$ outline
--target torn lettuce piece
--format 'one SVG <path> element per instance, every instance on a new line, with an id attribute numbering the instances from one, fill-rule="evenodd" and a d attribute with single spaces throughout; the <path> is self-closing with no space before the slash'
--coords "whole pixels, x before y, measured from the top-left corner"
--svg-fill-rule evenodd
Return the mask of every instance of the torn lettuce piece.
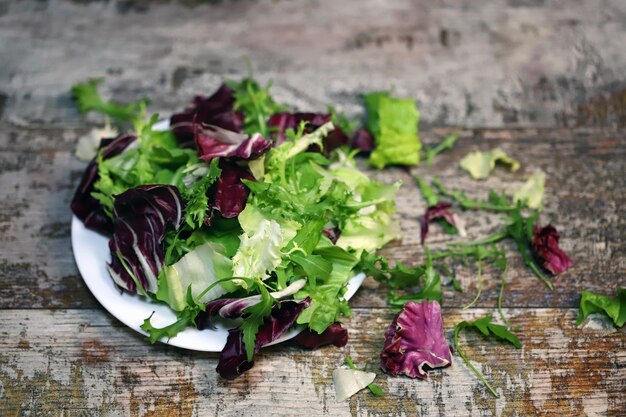
<path id="1" fill-rule="evenodd" d="M 388 165 L 404 165 L 413 166 L 419 163 L 419 153 L 421 146 L 418 136 L 418 129 L 419 115 L 414 99 L 398 99 L 390 97 L 386 92 L 370 93 L 364 97 L 368 118 L 366 126 L 367 130 L 373 134 L 376 143 L 376 147 L 370 156 L 369 162 L 376 168 L 381 169 Z"/>
<path id="2" fill-rule="evenodd" d="M 336 245 L 346 250 L 350 249 L 358 251 L 363 250 L 368 252 L 372 252 L 382 247 L 390 241 L 401 237 L 399 226 L 388 213 L 381 211 L 377 211 L 369 215 L 350 218 L 346 221 Z"/>
<path id="3" fill-rule="evenodd" d="M 276 220 L 267 218 L 250 203 L 240 214 L 238 218 L 244 233 L 240 235 L 240 245 L 237 252 L 233 258 L 233 276 L 240 277 L 257 278 L 263 280 L 281 264 L 283 255 L 281 250 L 295 237 L 300 225 L 292 221 L 281 221 L 280 225 Z M 241 285 L 246 286 L 245 282 L 241 281 Z"/>
<path id="4" fill-rule="evenodd" d="M 583 291 L 581 297 L 576 325 L 578 326 L 582 324 L 591 313 L 602 312 L 612 319 L 614 324 L 618 327 L 623 327 L 626 322 L 626 288 L 618 288 L 616 297 L 612 297 L 605 295 L 598 294 L 588 291 Z"/>
<path id="5" fill-rule="evenodd" d="M 360 391 L 368 387 L 374 381 L 376 374 L 372 372 L 367 372 L 355 369 L 338 368 L 333 371 L 333 382 L 335 389 L 336 402 L 342 402 L 348 399 Z"/>
<path id="6" fill-rule="evenodd" d="M 545 183 L 545 175 L 543 172 L 539 172 L 531 175 L 528 179 L 513 195 L 513 203 L 520 203 L 532 209 L 541 209 L 543 203 Z"/>
<path id="7" fill-rule="evenodd" d="M 423 379 L 427 377 L 426 369 L 431 369 L 448 366 L 451 362 L 451 353 L 444 335 L 440 304 L 436 301 L 425 300 L 420 302 L 407 302 L 400 313 L 396 316 L 386 332 L 384 345 L 381 354 L 381 368 L 389 374 L 395 376 L 403 374 L 410 377 Z"/>
<path id="8" fill-rule="evenodd" d="M 471 152 L 464 157 L 460 162 L 460 167 L 466 171 L 475 179 L 483 179 L 487 178 L 496 165 L 496 163 L 501 163 L 509 166 L 510 170 L 514 172 L 518 170 L 520 166 L 519 162 L 507 156 L 505 152 L 500 148 L 496 148 L 485 152 L 477 151 Z"/>
<path id="9" fill-rule="evenodd" d="M 209 292 L 204 292 L 208 287 L 219 280 L 231 277 L 232 273 L 232 261 L 224 255 L 224 249 L 221 245 L 213 243 L 206 243 L 197 247 L 171 266 L 165 266 L 162 270 L 159 277 L 157 299 L 166 302 L 174 311 L 182 311 L 186 305 L 185 297 L 189 288 L 192 296 L 199 304 L 205 304 L 225 294 L 227 290 L 221 285 L 215 285 Z"/>

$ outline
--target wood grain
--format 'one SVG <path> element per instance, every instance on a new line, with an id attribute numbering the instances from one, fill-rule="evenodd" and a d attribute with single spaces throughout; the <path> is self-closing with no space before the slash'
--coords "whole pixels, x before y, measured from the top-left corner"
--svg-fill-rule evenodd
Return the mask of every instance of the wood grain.
<path id="1" fill-rule="evenodd" d="M 72 84 L 92 77 L 105 76 L 104 91 L 120 101 L 150 97 L 155 111 L 167 114 L 184 105 L 196 93 L 213 91 L 225 76 L 240 77 L 247 72 L 243 57 L 250 57 L 261 80 L 274 80 L 277 99 L 303 110 L 322 110 L 330 103 L 353 114 L 360 112 L 359 95 L 366 91 L 394 88 L 399 95 L 417 98 L 425 124 L 475 127 L 596 125 L 594 126 L 626 126 L 626 56 L 623 52 L 623 40 L 626 35 L 626 2 L 611 0 L 506 0 L 435 2 L 420 0 L 387 1 L 383 0 L 293 2 L 287 0 L 203 1 L 195 0 L 165 1 L 127 0 L 103 1 L 76 0 L 47 2 L 35 1 L 3 2 L 0 8 L 0 118 L 16 123 L 61 123 L 79 120 L 67 92 Z"/>
<path id="2" fill-rule="evenodd" d="M 287 0 L 113 0 L 0 1 L 0 416 L 148 417 L 330 415 L 334 416 L 449 415 L 487 416 L 626 416 L 626 333 L 596 321 L 580 330 L 574 324 L 579 294 L 583 289 L 606 293 L 626 284 L 626 88 L 624 47 L 626 2 L 613 0 L 511 0 L 461 1 L 385 0 L 295 2 Z M 488 341 L 470 331 L 461 338 L 465 350 L 502 396 L 495 400 L 456 356 L 451 367 L 433 372 L 427 381 L 388 377 L 377 366 L 384 333 L 394 314 L 385 306 L 385 287 L 369 278 L 351 302 L 350 341 L 346 347 L 304 351 L 289 343 L 262 350 L 253 369 L 235 381 L 223 381 L 215 372 L 218 355 L 184 351 L 160 344 L 152 346 L 104 311 L 85 287 L 71 255 L 69 202 L 85 166 L 72 155 L 78 138 L 89 130 L 67 92 L 73 83 L 103 76 L 102 92 L 120 102 L 150 97 L 150 110 L 166 116 L 183 107 L 194 94 L 210 93 L 226 78 L 237 79 L 246 75 L 244 57 L 251 58 L 257 79 L 273 82 L 276 99 L 302 111 L 324 110 L 329 103 L 355 117 L 362 113 L 361 93 L 392 88 L 397 95 L 415 98 L 420 108 L 422 141 L 436 144 L 445 134 L 459 132 L 458 146 L 438 157 L 432 167 L 418 166 L 410 172 L 428 180 L 438 176 L 444 184 L 483 197 L 489 188 L 513 191 L 527 175 L 539 169 L 547 174 L 546 197 L 541 224 L 553 223 L 561 232 L 561 245 L 574 261 L 574 267 L 555 279 L 555 291 L 549 291 L 523 265 L 511 247 L 505 307 L 525 346 L 520 350 Z M 408 172 L 397 168 L 367 173 L 385 182 L 403 181 L 397 201 L 403 236 L 382 251 L 389 259 L 415 264 L 423 260 L 418 218 L 426 208 Z M 444 288 L 444 321 L 448 341 L 455 322 L 494 312 L 499 280 L 487 270 L 484 291 L 475 309 L 460 311 L 476 294 L 475 270 L 457 268 L 464 293 Z M 335 403 L 331 374 L 347 355 L 374 371 L 387 396 L 381 399 L 363 391 L 344 404 Z M 485 182 L 475 182 L 458 169 L 458 162 L 468 151 L 499 146 L 522 163 L 520 173 L 497 172 Z M 469 238 L 480 237 L 502 226 L 499 214 L 465 212 Z M 433 226 L 428 242 L 433 250 L 454 239 Z"/>
<path id="3" fill-rule="evenodd" d="M 519 350 L 489 341 L 470 331 L 461 337 L 464 350 L 491 381 L 502 397 L 493 398 L 456 355 L 451 367 L 431 372 L 427 381 L 385 376 L 377 366 L 385 328 L 393 318 L 387 309 L 356 309 L 353 317 L 347 321 L 351 340 L 344 349 L 329 347 L 314 351 L 304 351 L 288 343 L 263 350 L 252 369 L 236 381 L 222 381 L 215 372 L 217 355 L 190 352 L 161 345 L 150 345 L 101 310 L 64 310 L 58 311 L 0 310 L 0 387 L 0 408 L 4 417 L 65 415 L 114 416 L 231 416 L 250 415 L 253 406 L 255 415 L 297 415 L 369 416 L 388 415 L 546 416 L 555 415 L 623 415 L 626 411 L 626 338 L 623 331 L 574 327 L 575 312 L 571 310 L 537 309 L 506 310 L 513 322 L 521 326 L 519 333 L 524 346 Z M 376 381 L 388 395 L 378 399 L 365 391 L 343 403 L 335 403 L 331 372 L 349 355 L 358 365 L 366 365 L 378 375 Z M 481 309 L 460 314 L 458 310 L 444 309 L 444 325 L 448 339 L 452 341 L 452 327 L 456 322 L 493 311 Z"/>

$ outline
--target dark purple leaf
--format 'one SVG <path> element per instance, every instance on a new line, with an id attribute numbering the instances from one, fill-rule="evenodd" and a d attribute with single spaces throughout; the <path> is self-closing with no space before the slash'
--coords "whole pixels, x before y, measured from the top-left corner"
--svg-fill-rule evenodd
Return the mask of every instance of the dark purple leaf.
<path id="1" fill-rule="evenodd" d="M 210 97 L 200 96 L 196 96 L 183 112 L 175 114 L 171 117 L 170 122 L 171 130 L 176 137 L 181 147 L 195 147 L 194 130 L 194 123 L 207 124 L 218 126 L 231 131 L 240 132 L 243 125 L 243 118 L 241 113 L 234 111 L 234 99 L 232 90 L 226 84 L 222 84 L 218 90 Z"/>
<path id="2" fill-rule="evenodd" d="M 301 346 L 310 349 L 316 349 L 321 346 L 332 344 L 338 347 L 342 347 L 346 345 L 348 340 L 348 333 L 347 329 L 343 328 L 340 323 L 333 323 L 321 334 L 307 328 L 296 336 L 295 341 Z"/>
<path id="3" fill-rule="evenodd" d="M 560 236 L 557 230 L 552 225 L 548 225 L 542 228 L 538 226 L 533 226 L 533 237 L 531 243 L 531 247 L 533 254 L 540 262 L 543 267 L 554 275 L 557 275 L 571 267 L 573 263 L 566 253 L 561 250 L 558 245 Z"/>
<path id="4" fill-rule="evenodd" d="M 456 226 L 456 224 L 454 216 L 449 210 L 452 205 L 448 202 L 441 202 L 433 206 L 428 207 L 428 208 L 422 217 L 420 224 L 421 231 L 420 236 L 421 244 L 424 244 L 425 239 L 428 233 L 429 227 L 429 223 L 434 220 L 439 219 L 443 219 L 452 226 Z"/>
<path id="5" fill-rule="evenodd" d="M 308 122 L 304 132 L 305 134 L 313 132 L 321 126 L 331 120 L 331 114 L 311 113 L 278 113 L 271 116 L 268 121 L 268 125 L 274 142 L 274 147 L 279 145 L 286 140 L 285 133 L 287 129 L 297 130 L 301 122 Z M 341 128 L 336 126 L 323 140 L 324 152 L 327 154 L 339 147 L 348 144 L 348 138 Z M 309 151 L 319 151 L 319 146 L 314 146 Z"/>
<path id="6" fill-rule="evenodd" d="M 219 317 L 227 319 L 234 319 L 242 317 L 243 311 L 247 308 L 260 302 L 262 297 L 258 295 L 241 298 L 230 298 L 213 300 L 206 304 L 205 310 L 200 312 L 196 319 L 196 326 L 199 330 L 210 329 L 214 329 L 213 320 L 219 316 Z"/>
<path id="7" fill-rule="evenodd" d="M 368 153 L 373 151 L 375 148 L 375 141 L 373 136 L 367 129 L 363 128 L 359 128 L 354 134 L 352 140 L 352 148 Z"/>
<path id="8" fill-rule="evenodd" d="M 215 204 L 215 209 L 219 211 L 224 218 L 235 218 L 245 207 L 249 193 L 249 190 L 241 180 L 243 179 L 250 180 L 254 180 L 253 176 L 244 168 L 240 167 L 232 162 L 220 160 L 219 165 L 222 170 L 222 172 L 216 183 L 214 200 Z"/>
<path id="9" fill-rule="evenodd" d="M 322 231 L 323 235 L 330 239 L 333 244 L 337 244 L 336 243 L 340 235 L 340 229 L 336 227 L 332 227 L 332 228 L 325 229 Z"/>
<path id="10" fill-rule="evenodd" d="M 257 133 L 251 136 L 233 131 L 226 130 L 217 126 L 202 124 L 195 124 L 196 132 L 195 138 L 198 151 L 198 156 L 208 162 L 215 158 L 221 157 L 246 160 L 258 156 L 267 150 L 272 144 Z"/>
<path id="11" fill-rule="evenodd" d="M 271 314 L 260 327 L 256 336 L 255 349 L 255 355 L 263 347 L 271 343 L 281 337 L 288 329 L 292 327 L 302 310 L 310 305 L 310 297 L 300 301 L 290 300 L 280 302 L 273 307 Z M 233 379 L 240 375 L 252 367 L 254 362 L 248 362 L 244 344 L 242 331 L 238 329 L 229 330 L 229 333 L 226 344 L 220 355 L 219 362 L 216 370 L 224 379 Z"/>
<path id="12" fill-rule="evenodd" d="M 440 304 L 436 301 L 425 300 L 418 302 L 409 302 L 405 304 L 400 313 L 396 316 L 386 332 L 384 345 L 381 355 L 381 368 L 386 372 L 394 376 L 402 374 L 414 378 L 426 378 L 427 374 L 424 368 L 431 369 L 447 366 L 451 363 L 451 353 L 444 335 Z"/>
<path id="13" fill-rule="evenodd" d="M 113 222 L 107 215 L 99 202 L 90 195 L 94 190 L 94 183 L 99 179 L 96 157 L 88 165 L 84 172 L 80 183 L 73 197 L 71 204 L 71 210 L 84 224 L 88 228 L 103 233 L 112 233 L 113 229 Z M 127 134 L 121 135 L 114 139 L 102 139 L 100 145 L 100 149 L 103 159 L 108 159 L 121 153 L 132 143 L 136 140 L 136 136 Z"/>
<path id="14" fill-rule="evenodd" d="M 144 290 L 151 293 L 157 293 L 157 277 L 162 266 L 164 257 L 162 242 L 167 228 L 170 224 L 177 230 L 182 220 L 182 209 L 183 201 L 177 188 L 173 186 L 163 185 L 144 185 L 129 190 L 117 196 L 114 205 L 114 233 L 109 242 L 109 246 L 111 253 L 111 262 L 108 267 L 112 277 L 118 286 L 131 292 L 137 291 L 135 282 L 118 257 L 118 253 Z"/>

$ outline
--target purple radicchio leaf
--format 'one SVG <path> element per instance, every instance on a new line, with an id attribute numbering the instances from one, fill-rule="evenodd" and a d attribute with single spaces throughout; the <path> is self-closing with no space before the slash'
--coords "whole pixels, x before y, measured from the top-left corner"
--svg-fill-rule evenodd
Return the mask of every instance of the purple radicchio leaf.
<path id="1" fill-rule="evenodd" d="M 291 300 L 282 301 L 273 306 L 271 313 L 260 327 L 256 336 L 255 349 L 254 348 L 255 355 L 263 347 L 271 343 L 281 337 L 288 329 L 292 327 L 301 312 L 310 305 L 310 297 L 299 301 Z M 245 347 L 243 341 L 243 332 L 239 329 L 234 329 L 229 331 L 229 333 L 226 344 L 220 355 L 219 362 L 216 369 L 220 376 L 226 379 L 234 379 L 252 367 L 254 362 L 248 362 Z"/>
<path id="2" fill-rule="evenodd" d="M 215 125 L 201 124 L 195 124 L 195 138 L 199 157 L 208 162 L 215 158 L 221 157 L 244 160 L 250 159 L 259 155 L 266 151 L 271 146 L 271 142 L 265 139 L 258 133 L 251 136 L 224 129 Z"/>
<path id="3" fill-rule="evenodd" d="M 381 368 L 387 373 L 394 376 L 402 374 L 414 378 L 426 378 L 427 374 L 424 368 L 431 369 L 447 366 L 451 363 L 451 353 L 444 335 L 440 304 L 436 301 L 425 300 L 420 302 L 409 302 L 404 305 L 400 313 L 396 316 L 386 332 L 384 345 L 381 355 Z"/>
<path id="4" fill-rule="evenodd" d="M 254 181 L 254 177 L 245 169 L 232 162 L 220 160 L 219 167 L 223 170 L 215 185 L 214 208 L 221 213 L 224 218 L 236 218 L 245 207 L 249 193 L 249 190 L 241 180 L 244 179 Z"/>
<path id="5" fill-rule="evenodd" d="M 84 224 L 88 228 L 103 233 L 109 234 L 113 232 L 113 222 L 105 212 L 101 205 L 91 194 L 94 190 L 94 183 L 99 179 L 98 170 L 98 165 L 95 156 L 85 169 L 80 183 L 74 194 L 70 207 L 72 211 Z M 121 153 L 131 144 L 136 140 L 136 135 L 123 134 L 114 139 L 102 139 L 100 144 L 99 151 L 103 159 L 108 159 Z"/>
<path id="6" fill-rule="evenodd" d="M 199 312 L 196 321 L 196 326 L 200 331 L 208 328 L 213 329 L 216 327 L 211 322 L 218 316 L 225 319 L 234 319 L 243 317 L 245 308 L 258 304 L 261 300 L 261 295 L 254 295 L 242 298 L 230 298 L 213 300 L 206 304 L 204 311 Z M 279 299 L 293 295 L 303 288 L 306 283 L 306 279 L 299 279 L 280 291 L 271 292 L 270 296 L 275 299 Z"/>
<path id="7" fill-rule="evenodd" d="M 296 131 L 302 121 L 307 122 L 307 126 L 305 127 L 304 134 L 311 133 L 332 119 L 330 114 L 314 113 L 276 113 L 269 118 L 268 122 L 268 126 L 272 134 L 272 138 L 274 141 L 274 146 L 278 146 L 286 140 L 285 132 L 288 128 Z M 330 132 L 323 140 L 324 153 L 328 154 L 333 150 L 341 146 L 348 144 L 349 139 L 342 129 L 335 125 L 335 129 Z M 318 145 L 313 145 L 309 151 L 319 151 Z"/>
<path id="8" fill-rule="evenodd" d="M 538 259 L 543 267 L 554 275 L 558 275 L 571 267 L 573 263 L 566 253 L 558 247 L 560 235 L 556 228 L 551 225 L 548 225 L 542 228 L 537 226 L 533 226 L 533 237 L 531 243 L 532 254 Z"/>
<path id="9" fill-rule="evenodd" d="M 179 229 L 182 219 L 182 211 L 183 201 L 177 188 L 169 185 L 143 185 L 126 191 L 116 197 L 114 205 L 114 214 L 115 218 L 113 235 L 109 242 L 109 246 L 111 253 L 111 262 L 108 267 L 110 273 L 113 279 L 118 286 L 130 292 L 138 292 L 135 278 L 145 292 L 157 293 L 157 277 L 162 266 L 164 258 L 164 253 L 162 242 L 168 225 L 171 224 L 175 229 Z"/>
<path id="10" fill-rule="evenodd" d="M 343 328 L 340 323 L 332 323 L 325 331 L 320 334 L 307 328 L 297 335 L 294 339 L 298 345 L 308 349 L 316 349 L 319 347 L 331 344 L 335 345 L 337 347 L 342 347 L 346 345 L 348 340 L 348 333 L 347 329 Z"/>
<path id="11" fill-rule="evenodd" d="M 448 202 L 440 202 L 435 205 L 428 208 L 422 217 L 420 224 L 420 236 L 421 244 L 423 245 L 428 233 L 429 227 L 429 223 L 434 220 L 439 219 L 443 219 L 452 226 L 456 226 L 456 222 L 454 216 L 449 210 L 452 205 Z"/>
<path id="12" fill-rule="evenodd" d="M 373 135 L 365 128 L 359 128 L 354 134 L 352 138 L 351 145 L 353 149 L 359 149 L 360 151 L 368 153 L 373 151 L 375 148 L 375 143 Z"/>
<path id="13" fill-rule="evenodd" d="M 196 96 L 183 112 L 175 114 L 171 117 L 170 122 L 171 130 L 176 137 L 181 147 L 188 147 L 192 148 L 195 146 L 194 123 L 201 123 L 213 125 L 235 132 L 241 132 L 243 124 L 243 118 L 241 112 L 234 111 L 234 104 L 235 100 L 232 91 L 226 84 L 222 84 L 218 90 L 211 97 L 200 96 Z"/>

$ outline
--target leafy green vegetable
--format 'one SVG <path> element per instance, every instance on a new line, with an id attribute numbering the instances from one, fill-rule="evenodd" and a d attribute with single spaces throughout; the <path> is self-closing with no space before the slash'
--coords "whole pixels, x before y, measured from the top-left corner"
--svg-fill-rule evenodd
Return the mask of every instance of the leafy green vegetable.
<path id="1" fill-rule="evenodd" d="M 183 191 L 183 196 L 186 201 L 184 221 L 191 230 L 196 229 L 201 227 L 209 209 L 209 203 L 207 194 L 209 187 L 215 183 L 221 174 L 221 170 L 218 166 L 219 158 L 215 158 L 208 165 L 205 163 L 199 163 L 194 166 L 187 168 L 187 172 L 191 167 L 196 175 L 201 172 L 199 180 L 193 183 Z"/>
<path id="2" fill-rule="evenodd" d="M 427 247 L 425 247 L 426 254 L 427 256 L 423 274 L 419 277 L 419 281 L 421 289 L 416 293 L 412 293 L 401 296 L 398 295 L 392 291 L 389 292 L 388 297 L 388 304 L 398 311 L 409 301 L 435 300 L 442 304 L 441 278 L 439 274 L 433 266 L 431 254 Z"/>
<path id="3" fill-rule="evenodd" d="M 206 288 L 215 282 L 232 276 L 232 261 L 224 255 L 224 248 L 216 243 L 206 243 L 197 247 L 188 253 L 173 265 L 163 267 L 159 275 L 157 299 L 166 302 L 174 311 L 182 311 L 185 307 L 185 290 L 190 291 L 193 298 L 203 305 L 221 296 L 228 291 L 221 286 L 215 286 L 212 291 L 204 292 Z"/>
<path id="4" fill-rule="evenodd" d="M 417 184 L 426 202 L 428 207 L 435 206 L 440 200 L 438 195 L 436 191 L 425 183 L 425 182 L 418 177 L 414 175 L 413 177 Z"/>
<path id="5" fill-rule="evenodd" d="M 259 328 L 263 323 L 266 317 L 270 315 L 273 304 L 273 300 L 266 288 L 260 283 L 258 286 L 261 296 L 261 301 L 257 304 L 250 306 L 244 310 L 249 316 L 245 319 L 240 328 L 243 333 L 243 339 L 247 357 L 247 361 L 251 362 L 254 356 L 256 336 Z"/>
<path id="6" fill-rule="evenodd" d="M 513 199 L 514 203 L 520 203 L 532 209 L 541 209 L 544 197 L 545 179 L 545 174 L 541 172 L 531 175 L 529 178 L 513 195 Z"/>
<path id="7" fill-rule="evenodd" d="M 434 158 L 436 156 L 442 152 L 453 147 L 456 141 L 458 140 L 459 136 L 455 134 L 453 134 L 445 137 L 443 141 L 438 145 L 434 147 L 429 147 L 431 146 L 425 148 L 425 153 L 424 162 L 429 166 L 431 165 Z"/>
<path id="8" fill-rule="evenodd" d="M 508 165 L 513 173 L 518 170 L 520 166 L 519 162 L 507 156 L 503 150 L 499 148 L 496 148 L 486 152 L 475 151 L 468 154 L 461 160 L 460 167 L 467 171 L 474 179 L 486 179 L 494 168 L 497 162 Z"/>
<path id="9" fill-rule="evenodd" d="M 508 342 L 519 349 L 522 345 L 516 335 L 508 330 L 506 326 L 492 323 L 492 316 L 486 316 L 474 321 L 463 321 L 455 325 L 454 330 L 454 344 L 456 350 L 466 364 L 478 377 L 495 397 L 499 399 L 499 396 L 494 389 L 479 370 L 474 367 L 463 352 L 459 344 L 459 335 L 462 330 L 467 328 L 479 330 L 484 336 L 491 337 Z"/>
<path id="10" fill-rule="evenodd" d="M 242 112 L 244 117 L 244 124 L 243 128 L 244 132 L 250 135 L 258 133 L 265 138 L 269 138 L 269 130 L 267 124 L 267 120 L 272 114 L 284 111 L 284 107 L 276 102 L 270 94 L 271 84 L 269 82 L 266 86 L 262 87 L 254 80 L 251 75 L 239 82 L 229 81 L 226 83 L 233 91 L 233 96 L 235 97 L 234 110 Z"/>
<path id="11" fill-rule="evenodd" d="M 94 191 L 91 195 L 101 203 L 107 214 L 112 217 L 112 210 L 115 196 L 131 188 L 145 184 L 165 184 L 176 185 L 179 189 L 183 188 L 184 169 L 189 165 L 203 162 L 197 158 L 194 151 L 190 149 L 181 149 L 170 131 L 153 131 L 152 127 L 159 117 L 155 115 L 148 120 L 136 121 L 135 127 L 138 137 L 137 141 L 120 154 L 111 158 L 103 159 L 100 153 L 97 158 L 99 179 L 94 183 Z"/>
<path id="12" fill-rule="evenodd" d="M 377 384 L 372 383 L 367 386 L 367 387 L 370 391 L 373 394 L 378 397 L 383 397 L 386 395 L 384 392 Z M 360 368 L 356 367 L 354 363 L 350 357 L 345 357 L 344 362 L 350 369 L 354 370 L 365 371 L 366 367 Z"/>
<path id="13" fill-rule="evenodd" d="M 415 103 L 412 99 L 398 99 L 390 97 L 387 92 L 377 92 L 366 95 L 364 98 L 368 116 L 366 127 L 373 135 L 377 146 L 370 156 L 370 163 L 377 168 L 381 169 L 388 165 L 417 165 L 419 161 L 419 152 L 421 145 L 418 136 L 418 129 L 419 115 Z"/>
<path id="14" fill-rule="evenodd" d="M 435 254 L 434 257 L 444 257 L 448 256 L 452 253 L 468 253 L 472 251 L 471 247 L 481 246 L 498 242 L 504 239 L 509 238 L 513 239 L 524 262 L 545 285 L 552 290 L 554 287 L 550 280 L 540 269 L 534 261 L 531 251 L 531 243 L 533 236 L 533 227 L 537 222 L 538 212 L 533 212 L 527 217 L 523 215 L 521 205 L 518 203 L 517 207 L 509 213 L 508 218 L 510 222 L 505 228 L 504 232 L 498 232 L 477 240 L 467 242 L 451 244 L 449 246 L 451 250 Z"/>
<path id="15" fill-rule="evenodd" d="M 124 122 L 133 121 L 141 117 L 147 104 L 147 100 L 143 100 L 127 104 L 122 104 L 111 101 L 104 101 L 97 90 L 97 86 L 102 82 L 102 79 L 92 79 L 86 82 L 74 85 L 71 89 L 71 94 L 76 101 L 79 111 L 84 114 L 92 111 L 106 115 L 119 122 Z"/>
<path id="16" fill-rule="evenodd" d="M 191 326 L 195 326 L 195 320 L 200 311 L 204 311 L 204 304 L 199 304 L 193 299 L 191 288 L 189 288 L 187 292 L 187 300 L 185 308 L 178 313 L 177 321 L 169 325 L 162 328 L 155 328 L 151 323 L 151 319 L 153 314 L 143 321 L 145 322 L 139 327 L 149 334 L 148 335 L 150 342 L 154 344 L 155 342 L 164 338 L 168 340 L 175 336 L 180 332 Z"/>
<path id="17" fill-rule="evenodd" d="M 433 179 L 432 184 L 439 193 L 451 199 L 458 204 L 465 210 L 474 209 L 480 209 L 499 212 L 506 212 L 514 210 L 516 206 L 510 202 L 509 198 L 503 193 L 498 193 L 493 190 L 489 190 L 489 195 L 488 200 L 483 200 L 468 198 L 465 193 L 461 191 L 455 191 L 446 189 L 438 179 Z"/>
<path id="18" fill-rule="evenodd" d="M 604 295 L 598 294 L 588 291 L 583 291 L 581 297 L 576 325 L 581 325 L 590 313 L 603 312 L 612 319 L 616 326 L 621 327 L 626 323 L 626 288 L 618 288 L 616 297 L 611 297 Z"/>

